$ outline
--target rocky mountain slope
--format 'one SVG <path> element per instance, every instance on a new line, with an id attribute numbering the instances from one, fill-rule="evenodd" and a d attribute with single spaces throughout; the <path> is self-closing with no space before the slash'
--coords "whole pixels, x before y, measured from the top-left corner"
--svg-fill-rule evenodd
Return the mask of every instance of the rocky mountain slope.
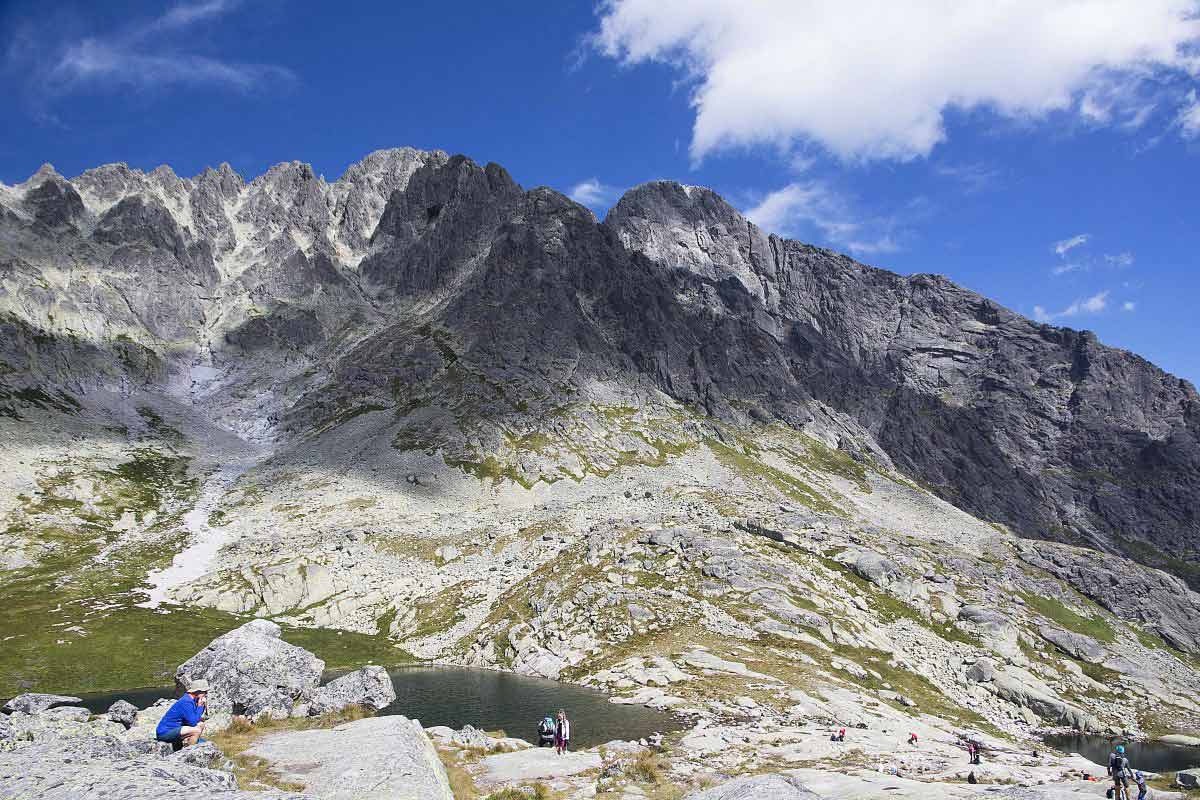
<path id="1" fill-rule="evenodd" d="M 267 616 L 294 627 L 345 632 L 324 642 L 345 652 L 400 647 L 418 656 L 588 682 L 630 701 L 688 710 L 705 719 L 922 719 L 1016 735 L 1041 727 L 1195 729 L 1200 610 L 1195 563 L 1200 492 L 1200 405 L 1194 387 L 1086 334 L 1031 322 L 937 276 L 902 277 L 760 231 L 710 190 L 659 181 L 632 189 L 603 220 L 549 188 L 523 189 L 499 166 L 408 148 L 372 154 L 330 184 L 300 163 L 280 164 L 248 184 L 225 165 L 190 179 L 109 164 L 67 181 L 47 166 L 19 186 L 0 186 L 0 438 L 0 633 L 0 694 L 26 687 L 79 690 L 154 680 L 170 654 L 148 661 L 138 651 L 194 647 L 249 615 Z M 177 641 L 165 611 L 187 603 L 195 642 Z"/>
<path id="2" fill-rule="evenodd" d="M 68 182 L 46 166 L 25 183 L 1 191 L 6 391 L 146 388 L 206 401 L 211 419 L 257 437 L 307 436 L 364 408 L 396 410 L 392 433 L 434 409 L 424 444 L 447 444 L 458 460 L 482 459 L 480 443 L 494 451 L 504 428 L 525 426 L 577 396 L 685 405 L 706 418 L 739 423 L 778 420 L 883 459 L 964 509 L 1031 537 L 1087 544 L 1192 575 L 1198 531 L 1200 404 L 1194 388 L 1130 354 L 1101 346 L 1092 335 L 1030 322 L 937 276 L 897 276 L 760 231 L 709 190 L 658 181 L 632 189 L 599 225 L 588 210 L 547 189 L 522 190 L 500 167 L 436 153 L 398 150 L 374 153 L 330 184 L 299 163 L 280 164 L 248 185 L 226 165 L 185 181 L 164 166 L 147 175 L 118 164 L 101 167 Z M 509 460 L 524 483 L 539 475 Z"/>

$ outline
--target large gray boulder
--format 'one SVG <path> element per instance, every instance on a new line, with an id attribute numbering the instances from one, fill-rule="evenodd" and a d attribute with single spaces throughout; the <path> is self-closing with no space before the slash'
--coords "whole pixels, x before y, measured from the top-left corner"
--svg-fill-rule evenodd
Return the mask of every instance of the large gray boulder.
<path id="1" fill-rule="evenodd" d="M 1019 631 L 1009 618 L 1000 611 L 974 604 L 968 604 L 961 607 L 958 612 L 958 619 L 971 625 L 982 637 L 984 645 L 997 654 L 1005 658 L 1020 661 L 1024 659 L 1018 643 Z"/>
<path id="2" fill-rule="evenodd" d="M 1062 652 L 1076 659 L 1094 664 L 1098 664 L 1105 660 L 1106 654 L 1103 646 L 1097 641 L 1089 636 L 1049 626 L 1043 626 L 1038 630 L 1041 637 L 1052 644 Z"/>
<path id="3" fill-rule="evenodd" d="M 985 658 L 979 658 L 968 669 L 966 674 L 969 681 L 973 683 L 987 683 L 993 680 L 995 673 L 995 665 L 992 660 Z"/>
<path id="4" fill-rule="evenodd" d="M 958 618 L 977 626 L 986 631 L 997 632 L 1011 626 L 1009 618 L 1001 612 L 974 604 L 966 604 L 959 609 Z"/>
<path id="5" fill-rule="evenodd" d="M 888 558 L 878 553 L 868 551 L 860 554 L 853 563 L 852 569 L 860 577 L 877 585 L 885 586 L 902 574 L 899 567 Z"/>
<path id="6" fill-rule="evenodd" d="M 1189 790 L 1200 788 L 1200 768 L 1192 768 L 1194 769 L 1181 770 L 1176 773 L 1176 782 L 1179 786 Z"/>
<path id="7" fill-rule="evenodd" d="M 304 782 L 308 794 L 325 800 L 454 800 L 445 770 L 430 740 L 418 723 L 401 716 L 385 716 L 364 719 L 325 729 L 280 732 L 263 737 L 247 753 L 267 759 L 284 778 Z"/>
<path id="8" fill-rule="evenodd" d="M 397 698 L 393 683 L 385 668 L 379 666 L 368 666 L 338 678 L 326 685 L 315 690 L 308 704 L 307 713 L 314 716 L 335 712 L 356 705 L 380 710 L 391 704 Z"/>
<path id="9" fill-rule="evenodd" d="M 308 651 L 280 640 L 281 628 L 273 622 L 261 619 L 250 622 L 218 638 L 178 668 L 176 675 L 176 686 L 181 693 L 192 680 L 206 679 L 211 687 L 208 699 L 210 714 L 244 714 L 251 717 L 285 718 L 291 715 L 295 707 L 306 702 L 316 689 L 324 668 L 324 662 Z"/>
<path id="10" fill-rule="evenodd" d="M 18 712 L 33 714 L 58 706 L 76 704 L 82 702 L 81 698 L 54 694 L 26 693 L 14 697 L 5 704 L 4 710 L 8 712 Z"/>
<path id="11" fill-rule="evenodd" d="M 737 778 L 716 786 L 696 791 L 685 796 L 685 800 L 761 800 L 766 797 L 775 800 L 822 800 L 821 796 L 808 789 L 797 777 L 778 774 L 766 774 Z"/>
<path id="12" fill-rule="evenodd" d="M 1060 699 L 1046 686 L 1022 670 L 995 671 L 991 682 L 986 686 L 998 696 L 1012 703 L 1029 709 L 1042 718 L 1085 732 L 1099 732 L 1105 728 L 1098 719 L 1087 712 Z"/>

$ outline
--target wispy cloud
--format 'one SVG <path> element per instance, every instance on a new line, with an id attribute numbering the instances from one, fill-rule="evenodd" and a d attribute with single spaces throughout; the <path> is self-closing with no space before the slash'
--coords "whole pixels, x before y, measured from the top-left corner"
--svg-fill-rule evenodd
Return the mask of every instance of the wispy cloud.
<path id="1" fill-rule="evenodd" d="M 118 28 L 81 37 L 62 37 L 55 25 L 26 25 L 6 43 L 5 69 L 24 79 L 31 101 L 43 105 L 58 97 L 86 91 L 111 91 L 130 88 L 141 90 L 179 86 L 217 86 L 239 91 L 295 80 L 292 71 L 280 65 L 247 62 L 195 51 L 196 27 L 214 22 L 238 9 L 240 0 L 195 0 L 176 4 L 158 16 L 130 20 Z"/>
<path id="2" fill-rule="evenodd" d="M 1059 276 L 1075 272 L 1087 270 L 1086 265 L 1078 262 L 1069 262 L 1054 266 L 1051 270 L 1052 276 Z"/>
<path id="3" fill-rule="evenodd" d="M 1132 252 L 1126 251 L 1116 254 L 1106 254 L 1104 257 L 1105 262 L 1112 267 L 1120 269 L 1127 268 L 1134 264 L 1135 258 Z"/>
<path id="4" fill-rule="evenodd" d="M 786 236 L 797 236 L 814 229 L 833 245 L 844 248 L 857 255 L 874 255 L 899 251 L 900 247 L 897 237 L 898 220 L 894 217 L 873 217 L 856 211 L 851 202 L 823 181 L 796 181 L 767 194 L 754 206 L 745 210 L 745 216 L 764 230 Z"/>
<path id="5" fill-rule="evenodd" d="M 1191 89 L 1187 95 L 1177 114 L 1176 122 L 1183 136 L 1190 139 L 1200 135 L 1200 101 L 1197 97 L 1196 89 Z"/>
<path id="6" fill-rule="evenodd" d="M 1091 237 L 1090 234 L 1084 233 L 1065 239 L 1056 242 L 1052 245 L 1052 249 L 1058 256 L 1063 257 L 1070 251 L 1087 243 Z"/>
<path id="7" fill-rule="evenodd" d="M 1062 310 L 1055 312 L 1050 312 L 1042 305 L 1034 305 L 1034 318 L 1041 322 L 1051 322 L 1059 319 L 1075 317 L 1084 314 L 1096 314 L 1104 311 L 1108 305 L 1109 290 L 1105 290 L 1088 297 L 1078 299 Z"/>
<path id="8" fill-rule="evenodd" d="M 1123 251 L 1118 253 L 1096 256 L 1080 253 L 1072 254 L 1071 260 L 1064 260 L 1071 251 L 1085 243 L 1090 238 L 1086 235 L 1081 235 L 1055 243 L 1051 249 L 1064 259 L 1050 268 L 1050 274 L 1055 277 L 1076 273 L 1088 273 L 1101 268 L 1112 270 L 1124 270 L 1132 267 L 1135 262 L 1135 255 L 1130 251 Z"/>
<path id="9" fill-rule="evenodd" d="M 1137 307 L 1137 303 L 1134 301 L 1125 301 L 1122 305 L 1122 310 L 1125 312 L 1131 312 L 1135 311 Z"/>
<path id="10" fill-rule="evenodd" d="M 1000 170 L 994 167 L 981 163 L 947 164 L 943 163 L 934 167 L 935 174 L 961 183 L 966 194 L 976 194 L 994 187 L 999 183 L 1002 174 Z"/>
<path id="11" fill-rule="evenodd" d="M 603 183 L 596 178 L 592 177 L 574 185 L 568 192 L 568 196 L 573 200 L 594 210 L 598 209 L 602 210 L 608 207 L 618 197 L 620 190 L 612 186 Z"/>

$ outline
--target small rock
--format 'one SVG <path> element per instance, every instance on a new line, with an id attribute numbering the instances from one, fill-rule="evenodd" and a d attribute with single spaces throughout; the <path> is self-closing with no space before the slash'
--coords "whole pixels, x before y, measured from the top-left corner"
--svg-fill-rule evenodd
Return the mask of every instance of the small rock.
<path id="1" fill-rule="evenodd" d="M 132 726 L 136 718 L 138 711 L 137 707 L 127 701 L 122 699 L 115 702 L 109 707 L 106 713 L 107 718 L 112 721 L 121 724 L 128 729 Z"/>
<path id="2" fill-rule="evenodd" d="M 212 742 L 206 741 L 191 746 L 185 747 L 169 756 L 171 760 L 197 767 L 209 769 L 225 769 L 228 764 L 224 755 Z"/>

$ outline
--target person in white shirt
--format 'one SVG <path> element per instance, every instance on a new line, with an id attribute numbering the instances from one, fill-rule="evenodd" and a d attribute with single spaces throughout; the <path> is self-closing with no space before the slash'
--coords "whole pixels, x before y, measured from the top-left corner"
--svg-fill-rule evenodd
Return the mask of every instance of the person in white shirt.
<path id="1" fill-rule="evenodd" d="M 560 709 L 557 714 L 555 735 L 556 751 L 560 755 L 568 752 L 571 733 L 570 730 L 570 722 L 564 710 Z"/>

